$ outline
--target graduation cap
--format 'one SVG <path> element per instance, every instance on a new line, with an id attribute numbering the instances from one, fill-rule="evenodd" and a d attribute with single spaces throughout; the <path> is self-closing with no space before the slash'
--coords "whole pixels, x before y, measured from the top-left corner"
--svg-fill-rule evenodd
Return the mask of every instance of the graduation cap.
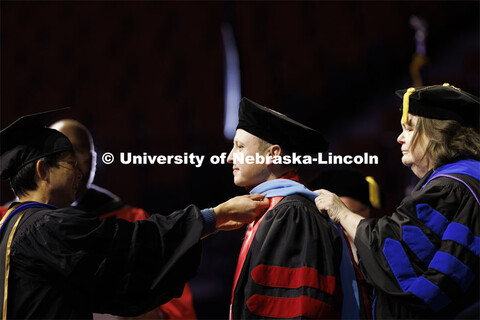
<path id="1" fill-rule="evenodd" d="M 320 172 L 309 184 L 309 187 L 314 190 L 319 189 L 326 189 L 340 196 L 346 196 L 357 200 L 370 207 L 381 208 L 383 203 L 380 188 L 372 176 L 366 176 L 358 170 L 347 168 L 339 168 Z"/>
<path id="2" fill-rule="evenodd" d="M 474 128 L 478 128 L 480 116 L 479 114 L 480 106 L 480 102 L 479 98 L 460 89 L 445 83 L 446 84 L 425 87 L 404 89 L 396 91 L 396 94 L 403 99 L 403 106 L 402 123 L 406 123 L 407 119 L 408 113 L 428 118 L 444 120 L 457 120 L 461 125 Z"/>
<path id="3" fill-rule="evenodd" d="M 73 151 L 72 145 L 66 136 L 56 130 L 44 127 L 61 113 L 70 108 L 63 108 L 50 111 L 38 113 L 21 117 L 9 126 L 0 131 L 0 177 L 2 180 L 9 179 L 15 176 L 18 171 L 27 164 L 49 155 L 65 151 Z"/>
<path id="4" fill-rule="evenodd" d="M 242 129 L 272 144 L 277 144 L 289 151 L 301 154 L 308 154 L 326 151 L 328 147 L 328 143 L 319 132 L 292 119 L 287 116 L 259 104 L 245 97 L 240 101 L 239 112 L 239 121 L 237 129 Z"/>

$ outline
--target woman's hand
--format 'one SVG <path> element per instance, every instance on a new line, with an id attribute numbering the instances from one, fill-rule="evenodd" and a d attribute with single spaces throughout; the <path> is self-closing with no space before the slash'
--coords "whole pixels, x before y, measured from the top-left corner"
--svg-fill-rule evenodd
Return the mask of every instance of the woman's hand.
<path id="1" fill-rule="evenodd" d="M 364 219 L 363 217 L 350 211 L 336 194 L 324 189 L 319 190 L 313 191 L 320 195 L 314 200 L 319 211 L 326 214 L 336 223 L 340 223 L 348 235 L 351 239 L 355 239 L 356 229 L 360 221 Z"/>
<path id="2" fill-rule="evenodd" d="M 347 216 L 350 211 L 336 194 L 324 189 L 320 189 L 313 192 L 320 194 L 315 200 L 316 205 L 319 211 L 323 213 L 327 213 L 328 215 L 334 222 L 339 223 Z"/>

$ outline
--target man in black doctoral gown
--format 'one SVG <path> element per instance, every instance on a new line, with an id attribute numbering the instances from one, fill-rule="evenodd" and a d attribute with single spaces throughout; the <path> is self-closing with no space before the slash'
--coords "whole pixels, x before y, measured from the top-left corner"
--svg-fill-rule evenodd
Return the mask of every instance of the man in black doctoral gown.
<path id="1" fill-rule="evenodd" d="M 77 200 L 71 205 L 80 210 L 89 212 L 97 216 L 101 219 L 112 217 L 133 222 L 151 217 L 144 209 L 129 205 L 124 202 L 117 196 L 108 190 L 93 184 L 96 171 L 96 155 L 94 142 L 91 133 L 84 125 L 77 121 L 72 119 L 61 119 L 48 127 L 57 130 L 66 136 L 72 144 L 79 169 L 82 174 L 82 179 L 79 180 L 77 191 Z M 182 293 L 181 297 L 173 299 L 145 314 L 135 317 L 139 319 L 150 319 L 154 318 L 169 319 L 196 319 L 197 317 L 194 309 L 192 292 L 187 282 Z M 99 315 L 94 314 L 94 319 L 98 319 Z"/>
<path id="2" fill-rule="evenodd" d="M 68 206 L 75 200 L 76 189 L 81 175 L 78 169 L 70 141 L 56 130 L 45 128 L 44 124 L 50 121 L 55 112 L 47 112 L 21 118 L 0 132 L 0 179 L 10 179 L 13 190 L 21 201 L 12 204 L 0 223 L 0 278 L 3 284 L 0 294 L 1 318 L 23 319 L 30 318 L 67 319 L 92 318 L 93 312 L 132 316 L 143 313 L 181 294 L 186 281 L 194 275 L 199 263 L 201 249 L 200 238 L 218 229 L 233 229 L 251 221 L 268 204 L 261 195 L 234 198 L 211 209 L 200 210 L 193 204 L 168 216 L 154 215 L 149 219 L 133 223 L 118 219 L 107 219 L 101 220 L 87 213 Z"/>
<path id="3" fill-rule="evenodd" d="M 341 318 L 357 319 L 364 313 L 359 302 L 358 291 L 355 274 L 346 243 L 341 233 L 334 224 L 316 210 L 313 200 L 317 195 L 298 182 L 297 165 L 292 163 L 294 157 L 325 151 L 328 145 L 319 132 L 303 125 L 277 112 L 243 97 L 240 103 L 239 114 L 239 121 L 233 147 L 227 161 L 233 164 L 234 183 L 238 186 L 245 187 L 252 193 L 262 192 L 270 199 L 270 206 L 266 213 L 250 224 L 240 253 L 234 280 L 231 309 L 231 318 L 238 319 L 273 318 L 302 318 L 325 319 Z"/>

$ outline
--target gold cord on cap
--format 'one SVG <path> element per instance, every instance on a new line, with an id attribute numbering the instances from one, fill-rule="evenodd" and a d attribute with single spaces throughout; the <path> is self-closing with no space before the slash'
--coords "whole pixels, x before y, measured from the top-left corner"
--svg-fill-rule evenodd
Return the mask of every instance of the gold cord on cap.
<path id="1" fill-rule="evenodd" d="M 461 91 L 461 89 L 453 86 L 448 83 L 444 83 L 443 86 L 449 87 L 455 89 L 459 91 Z"/>
<path id="2" fill-rule="evenodd" d="M 402 124 L 406 124 L 407 123 L 409 107 L 409 97 L 414 91 L 415 93 L 415 88 L 411 87 L 405 93 L 403 97 L 403 112 L 401 122 Z"/>
<path id="3" fill-rule="evenodd" d="M 368 182 L 369 188 L 369 198 L 370 202 L 374 208 L 378 208 L 377 209 L 381 207 L 380 194 L 380 190 L 378 185 L 374 178 L 370 176 L 368 176 L 364 179 Z"/>

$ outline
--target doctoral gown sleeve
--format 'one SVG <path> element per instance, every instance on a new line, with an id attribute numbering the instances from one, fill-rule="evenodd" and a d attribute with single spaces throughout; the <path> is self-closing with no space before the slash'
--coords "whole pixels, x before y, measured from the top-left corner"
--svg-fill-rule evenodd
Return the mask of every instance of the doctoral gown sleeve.
<path id="1" fill-rule="evenodd" d="M 250 248 L 244 267 L 235 293 L 234 318 L 312 318 L 316 319 L 325 318 L 331 319 L 340 317 L 341 307 L 341 289 L 339 272 L 341 240 L 338 231 L 317 211 L 312 203 L 307 201 L 291 201 L 288 197 L 281 202 L 271 211 L 267 213 L 260 225 Z"/>
<path id="2" fill-rule="evenodd" d="M 479 282 L 479 237 L 480 233 L 479 206 L 470 190 L 460 183 L 448 178 L 438 178 L 433 180 L 423 189 L 418 188 L 425 182 L 421 180 L 415 192 L 404 200 L 392 216 L 379 219 L 364 219 L 357 228 L 355 243 L 357 247 L 362 269 L 366 277 L 377 289 L 381 293 L 391 298 L 391 303 L 377 304 L 377 311 L 390 307 L 389 313 L 394 316 L 404 316 L 408 313 L 427 314 L 442 314 L 448 317 L 449 312 L 453 315 L 473 301 L 478 300 Z M 478 180 L 476 188 L 478 193 Z"/>
<path id="3" fill-rule="evenodd" d="M 203 222 L 200 211 L 194 205 L 166 216 L 155 214 L 149 219 L 133 223 L 120 219 L 109 219 L 101 220 L 86 213 L 72 208 L 56 210 L 48 213 L 34 226 L 28 230 L 28 236 L 18 242 L 18 246 L 30 246 L 17 251 L 27 253 L 32 256 L 23 258 L 38 264 L 36 272 L 42 272 L 56 277 L 55 281 L 64 283 L 67 288 L 72 288 L 90 297 L 92 304 L 84 307 L 98 313 L 108 313 L 126 316 L 133 316 L 146 312 L 171 299 L 180 296 L 186 281 L 194 276 L 199 263 L 201 249 L 200 238 L 203 227 Z"/>

